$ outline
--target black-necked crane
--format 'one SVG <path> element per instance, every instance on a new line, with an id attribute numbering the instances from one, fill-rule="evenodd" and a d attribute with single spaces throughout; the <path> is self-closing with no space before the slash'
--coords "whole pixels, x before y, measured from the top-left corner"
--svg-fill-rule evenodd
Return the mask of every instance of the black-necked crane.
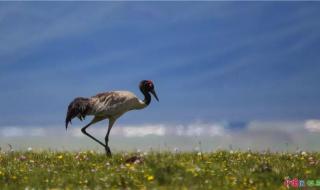
<path id="1" fill-rule="evenodd" d="M 151 97 L 150 92 L 159 102 L 157 95 L 155 91 L 153 82 L 149 80 L 142 80 L 139 85 L 140 90 L 144 96 L 144 100 L 141 100 L 131 92 L 127 91 L 115 91 L 100 93 L 96 95 L 89 98 L 79 97 L 75 98 L 69 105 L 65 122 L 66 129 L 73 118 L 78 117 L 81 121 L 86 117 L 84 116 L 92 115 L 95 117 L 89 123 L 81 129 L 82 133 L 86 135 L 104 147 L 107 155 L 111 157 L 111 151 L 108 145 L 109 139 L 109 135 L 112 127 L 117 119 L 122 115 L 128 111 L 133 110 L 143 109 L 149 105 L 151 101 Z M 105 138 L 105 144 L 88 133 L 86 131 L 87 128 L 93 124 L 105 119 L 109 119 L 109 123 L 107 132 Z"/>

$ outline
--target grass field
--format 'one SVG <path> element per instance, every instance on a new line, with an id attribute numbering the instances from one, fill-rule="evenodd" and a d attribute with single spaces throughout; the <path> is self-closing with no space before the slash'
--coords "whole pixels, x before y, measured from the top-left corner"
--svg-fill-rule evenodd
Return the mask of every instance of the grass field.
<path id="1" fill-rule="evenodd" d="M 287 189 L 284 185 L 284 181 L 287 177 L 302 179 L 306 181 L 314 180 L 315 184 L 320 175 L 320 169 L 319 165 L 320 153 L 271 153 L 267 152 L 263 153 L 230 151 L 220 151 L 209 153 L 196 152 L 182 153 L 165 152 L 129 153 L 115 153 L 112 158 L 108 158 L 103 154 L 90 151 L 86 152 L 50 152 L 44 151 L 38 152 L 30 151 L 28 152 L 4 152 L 0 153 L 0 189 L 113 189 Z"/>

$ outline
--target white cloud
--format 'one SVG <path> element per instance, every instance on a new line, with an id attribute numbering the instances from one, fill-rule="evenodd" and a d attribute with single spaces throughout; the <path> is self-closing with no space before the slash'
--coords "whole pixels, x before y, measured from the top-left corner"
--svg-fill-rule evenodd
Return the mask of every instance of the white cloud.
<path id="1" fill-rule="evenodd" d="M 313 120 L 308 120 L 306 121 L 304 126 L 306 130 L 308 130 L 310 132 L 320 132 L 320 120 L 312 119 Z"/>
<path id="2" fill-rule="evenodd" d="M 111 132 L 111 137 L 113 145 L 122 150 L 127 150 L 131 148 L 156 147 L 162 146 L 165 142 L 167 147 L 178 147 L 184 150 L 192 150 L 198 145 L 197 142 L 201 141 L 204 150 L 214 150 L 219 148 L 226 149 L 232 145 L 233 148 L 238 149 L 266 150 L 267 149 L 278 151 L 286 150 L 295 151 L 298 147 L 305 150 L 314 150 L 318 149 L 317 136 L 312 135 L 313 132 L 320 132 L 320 120 L 312 119 L 309 120 L 296 122 L 278 122 L 256 121 L 248 122 L 247 126 L 233 131 L 232 128 L 228 128 L 228 123 L 208 123 L 196 122 L 188 124 L 155 124 L 133 125 L 115 125 Z M 98 145 L 82 134 L 81 127 L 75 125 L 71 127 L 66 132 L 62 125 L 60 126 L 34 127 L 26 126 L 6 126 L 0 127 L 0 142 L 4 144 L 12 143 L 18 147 L 22 147 L 26 144 L 21 143 L 25 139 L 32 139 L 25 147 L 32 146 L 42 147 L 42 146 L 59 148 L 64 147 L 71 149 L 95 147 Z M 107 131 L 107 126 L 100 124 L 87 128 L 87 132 L 103 141 Z M 157 137 L 157 141 L 150 140 L 147 136 L 152 136 Z"/>
<path id="3" fill-rule="evenodd" d="M 223 136 L 226 134 L 224 130 L 224 126 L 219 124 L 209 124 L 195 123 L 193 124 L 185 125 L 181 125 L 169 127 L 170 128 L 174 129 L 175 130 L 171 130 L 171 134 L 169 135 L 188 136 Z"/>
<path id="4" fill-rule="evenodd" d="M 186 125 L 177 125 L 155 124 L 133 125 L 114 126 L 111 132 L 111 136 L 134 137 L 143 137 L 148 135 L 163 136 L 167 135 L 176 136 L 190 136 L 188 137 L 197 136 L 222 136 L 226 135 L 224 130 L 224 126 L 219 124 L 211 124 L 194 123 Z M 80 138 L 85 137 L 82 133 L 80 127 L 74 126 L 68 128 L 67 133 L 61 126 L 41 127 L 19 126 L 8 126 L 0 128 L 0 136 L 4 137 L 35 136 L 60 136 L 65 135 L 73 137 Z M 87 132 L 95 136 L 104 137 L 107 131 L 107 127 L 98 125 L 89 127 L 87 130 Z"/>
<path id="5" fill-rule="evenodd" d="M 136 127 L 125 127 L 123 130 L 123 135 L 127 137 L 140 137 L 148 135 L 151 135 L 164 136 L 166 132 L 165 127 L 162 125 L 158 125 L 160 126 L 154 126 Z"/>
<path id="6" fill-rule="evenodd" d="M 22 128 L 18 127 L 5 127 L 1 128 L 1 129 L 0 133 L 2 137 L 12 137 L 23 136 L 25 132 L 24 131 Z"/>
<path id="7" fill-rule="evenodd" d="M 45 136 L 50 133 L 45 133 L 47 132 L 45 128 L 37 127 L 30 127 L 12 126 L 8 126 L 4 127 L 1 127 L 0 130 L 0 137 L 16 137 L 27 136 L 25 137 L 32 136 Z"/>
<path id="8" fill-rule="evenodd" d="M 28 134 L 31 136 L 45 136 L 46 134 L 46 132 L 44 128 L 39 128 L 41 127 L 37 128 L 32 128 L 32 129 L 28 131 Z"/>
<path id="9" fill-rule="evenodd" d="M 68 132 L 68 135 L 75 137 L 79 137 L 77 138 L 81 137 L 84 137 L 84 135 L 78 127 L 78 129 L 76 128 L 71 128 L 73 129 L 68 129 L 67 134 Z"/>

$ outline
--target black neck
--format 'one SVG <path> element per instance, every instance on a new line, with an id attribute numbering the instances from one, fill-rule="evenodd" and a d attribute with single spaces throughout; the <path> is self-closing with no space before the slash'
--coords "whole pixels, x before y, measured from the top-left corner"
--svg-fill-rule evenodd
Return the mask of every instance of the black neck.
<path id="1" fill-rule="evenodd" d="M 140 88 L 140 90 L 144 96 L 144 98 L 143 102 L 147 105 L 149 105 L 151 101 L 151 96 L 147 91 L 142 88 Z"/>

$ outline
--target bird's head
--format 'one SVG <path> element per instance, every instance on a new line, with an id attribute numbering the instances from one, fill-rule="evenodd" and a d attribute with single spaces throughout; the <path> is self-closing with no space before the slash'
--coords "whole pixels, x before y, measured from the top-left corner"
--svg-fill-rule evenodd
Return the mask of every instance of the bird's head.
<path id="1" fill-rule="evenodd" d="M 157 101 L 159 101 L 159 100 L 155 91 L 153 82 L 150 80 L 143 80 L 141 81 L 139 86 L 142 91 L 149 92 L 154 96 Z"/>

